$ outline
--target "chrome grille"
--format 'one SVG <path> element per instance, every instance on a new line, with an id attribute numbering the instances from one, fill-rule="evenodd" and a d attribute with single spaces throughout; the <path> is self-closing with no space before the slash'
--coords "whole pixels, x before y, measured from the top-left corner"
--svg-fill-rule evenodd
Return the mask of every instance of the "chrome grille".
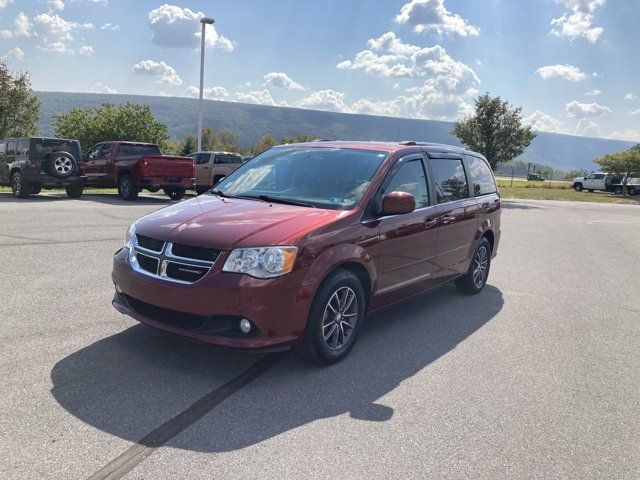
<path id="1" fill-rule="evenodd" d="M 133 269 L 143 274 L 169 281 L 186 284 L 192 284 L 198 281 L 208 274 L 221 252 L 220 250 L 183 245 L 174 245 L 173 243 L 141 235 L 135 234 L 132 239 L 132 249 L 129 255 L 129 259 Z"/>

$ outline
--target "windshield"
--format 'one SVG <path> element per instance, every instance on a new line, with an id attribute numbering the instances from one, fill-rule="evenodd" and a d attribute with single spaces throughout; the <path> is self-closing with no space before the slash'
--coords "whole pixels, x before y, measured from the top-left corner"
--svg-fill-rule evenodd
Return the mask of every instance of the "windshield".
<path id="1" fill-rule="evenodd" d="M 366 191 L 375 173 L 387 156 L 386 152 L 324 148 L 292 148 L 271 149 L 255 158 L 228 176 L 213 190 L 211 194 L 267 199 L 274 202 L 291 203 L 295 202 L 320 208 L 348 210 L 354 208 Z"/>
<path id="2" fill-rule="evenodd" d="M 80 159 L 81 155 L 79 143 L 77 141 L 69 140 L 45 139 L 31 139 L 31 147 L 34 153 L 33 158 L 38 160 L 45 159 L 50 154 L 54 152 L 59 152 L 63 151 L 72 154 L 76 159 Z"/>

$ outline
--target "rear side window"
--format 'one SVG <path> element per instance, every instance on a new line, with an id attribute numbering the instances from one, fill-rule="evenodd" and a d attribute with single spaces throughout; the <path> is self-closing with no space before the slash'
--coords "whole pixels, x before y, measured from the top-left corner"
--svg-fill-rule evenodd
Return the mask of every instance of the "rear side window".
<path id="1" fill-rule="evenodd" d="M 430 163 L 434 179 L 437 201 L 439 204 L 453 201 L 468 198 L 468 186 L 462 160 L 454 159 L 431 159 Z"/>
<path id="2" fill-rule="evenodd" d="M 605 174 L 595 174 L 594 177 L 594 179 L 596 179 L 600 180 L 605 178 Z"/>
<path id="3" fill-rule="evenodd" d="M 214 163 L 219 164 L 241 164 L 242 162 L 242 157 L 238 155 L 220 154 L 216 155 Z"/>
<path id="4" fill-rule="evenodd" d="M 416 208 L 423 208 L 429 206 L 429 196 L 425 173 L 420 159 L 405 162 L 395 174 L 389 184 L 385 189 L 385 193 L 389 193 L 395 191 L 410 193 L 415 197 Z"/>
<path id="5" fill-rule="evenodd" d="M 15 153 L 16 142 L 14 141 L 10 141 L 7 145 L 7 155 L 13 156 Z"/>
<path id="6" fill-rule="evenodd" d="M 4 142 L 0 142 L 0 158 L 2 158 L 5 156 L 6 152 L 6 143 Z"/>
<path id="7" fill-rule="evenodd" d="M 29 154 L 29 140 L 21 140 L 17 142 L 17 155 L 24 156 L 28 156 Z"/>
<path id="8" fill-rule="evenodd" d="M 479 158 L 471 156 L 466 156 L 466 159 L 474 196 L 478 196 L 495 193 L 497 192 L 496 184 L 492 173 L 487 163 L 483 160 Z"/>
<path id="9" fill-rule="evenodd" d="M 161 155 L 160 148 L 154 145 L 130 145 L 124 144 L 120 146 L 119 157 L 140 156 L 152 156 Z"/>

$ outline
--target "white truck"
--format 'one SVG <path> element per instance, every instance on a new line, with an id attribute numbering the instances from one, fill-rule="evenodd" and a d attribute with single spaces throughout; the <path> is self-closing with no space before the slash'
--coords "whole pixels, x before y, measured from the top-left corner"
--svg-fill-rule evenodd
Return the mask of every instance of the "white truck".
<path id="1" fill-rule="evenodd" d="M 630 195 L 640 194 L 640 174 L 634 174 L 614 175 L 603 172 L 594 172 L 582 177 L 577 177 L 573 179 L 573 187 L 575 191 L 580 192 L 584 190 L 591 192 L 596 190 L 613 192 L 617 194 L 622 194 L 625 183 L 626 184 Z"/>

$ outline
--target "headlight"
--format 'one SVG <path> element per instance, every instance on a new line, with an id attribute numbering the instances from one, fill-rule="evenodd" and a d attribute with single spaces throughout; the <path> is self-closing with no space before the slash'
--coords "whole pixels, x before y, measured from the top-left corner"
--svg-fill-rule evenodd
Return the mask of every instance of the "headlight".
<path id="1" fill-rule="evenodd" d="M 240 248 L 233 250 L 224 264 L 223 271 L 235 273 L 244 273 L 259 278 L 271 278 L 283 275 L 290 272 L 293 266 L 297 253 L 297 247 L 277 247 Z"/>
<path id="2" fill-rule="evenodd" d="M 129 228 L 126 234 L 124 246 L 130 249 L 131 251 L 132 247 L 132 244 L 131 244 L 133 236 L 135 233 L 135 221 Z"/>

